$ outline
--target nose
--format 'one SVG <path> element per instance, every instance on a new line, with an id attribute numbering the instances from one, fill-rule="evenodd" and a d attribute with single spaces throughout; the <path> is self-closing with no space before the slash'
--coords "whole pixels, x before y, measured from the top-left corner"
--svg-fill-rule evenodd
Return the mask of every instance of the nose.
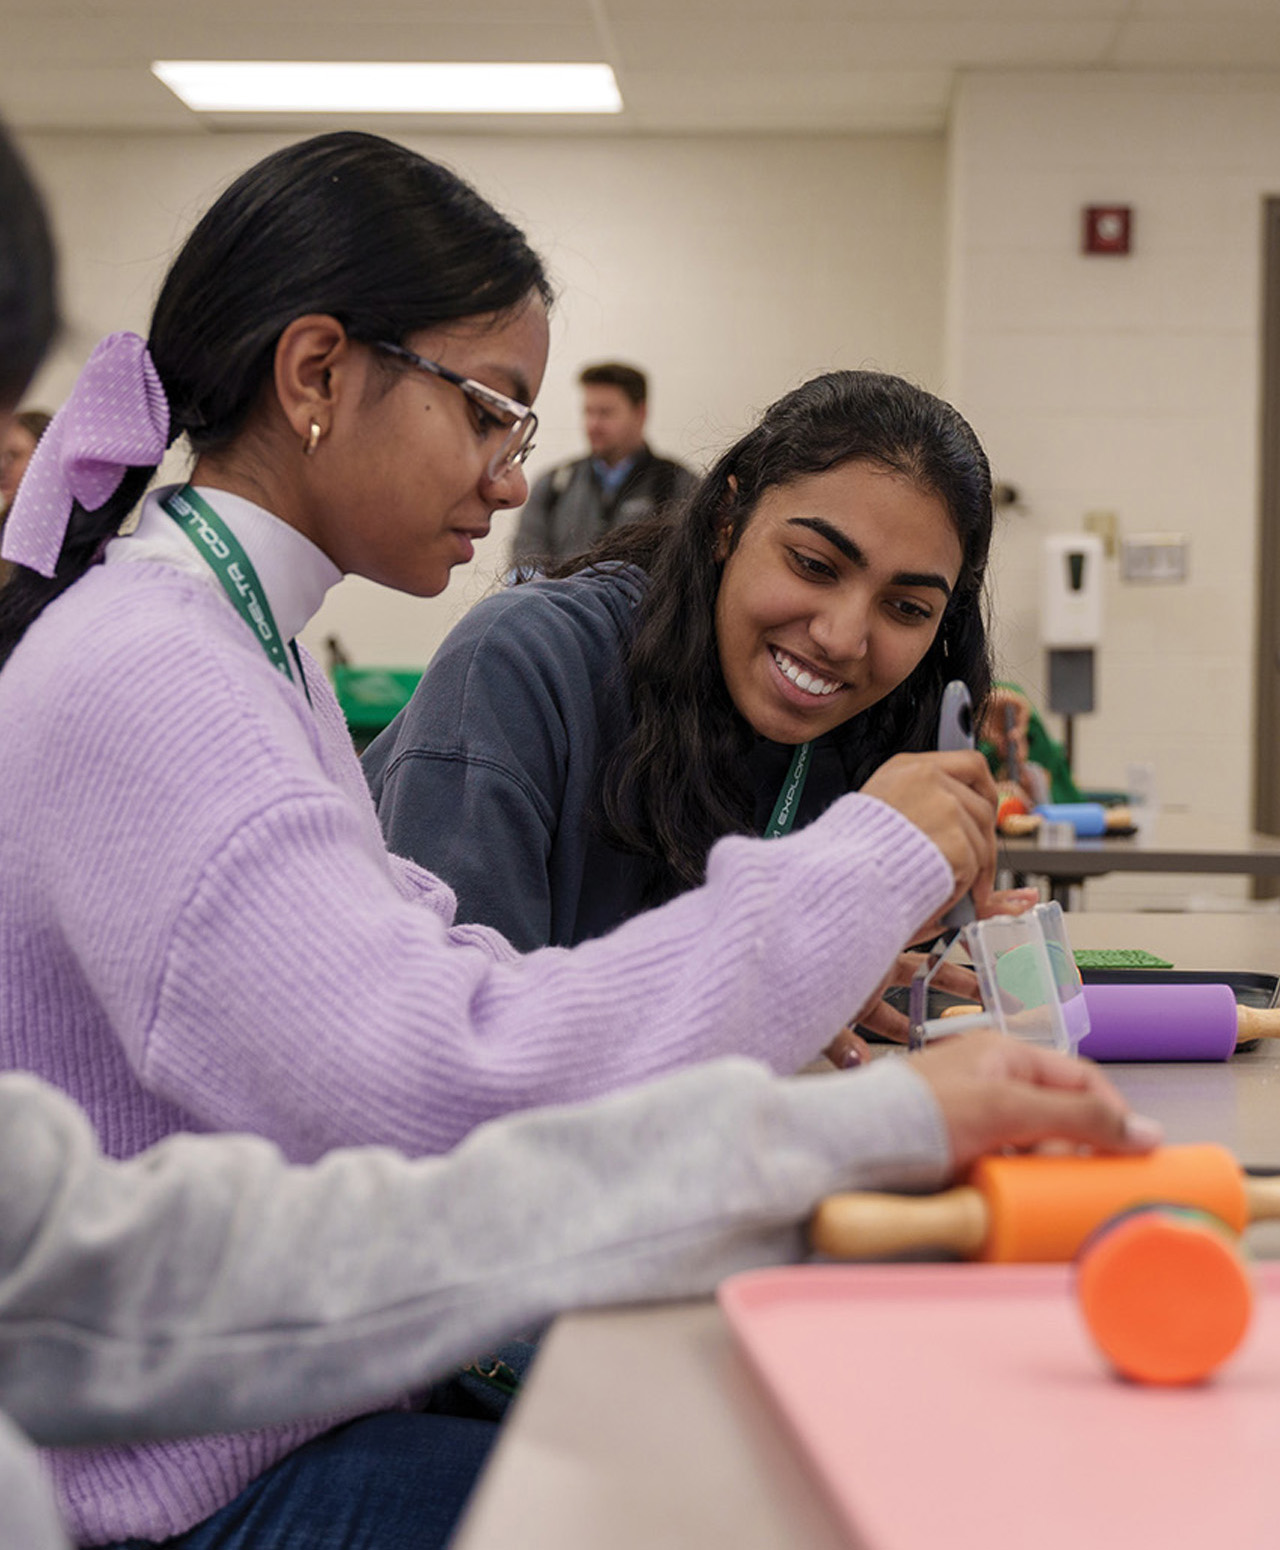
<path id="1" fill-rule="evenodd" d="M 528 482 L 522 463 L 504 469 L 497 478 L 491 478 L 486 470 L 481 479 L 481 490 L 487 500 L 496 509 L 506 509 L 523 505 L 529 494 Z"/>
<path id="2" fill-rule="evenodd" d="M 871 614 L 867 598 L 857 592 L 831 600 L 809 620 L 809 635 L 826 661 L 833 666 L 859 661 L 866 656 L 869 646 Z"/>

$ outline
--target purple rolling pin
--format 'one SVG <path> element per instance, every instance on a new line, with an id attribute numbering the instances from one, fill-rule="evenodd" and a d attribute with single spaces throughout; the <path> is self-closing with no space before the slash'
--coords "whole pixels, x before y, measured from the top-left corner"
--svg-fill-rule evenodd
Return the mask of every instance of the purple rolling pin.
<path id="1" fill-rule="evenodd" d="M 1232 989 L 1225 984 L 1167 984 L 1121 985 L 1093 984 L 1083 986 L 1091 1030 L 1080 1042 L 1079 1054 L 1100 1061 L 1226 1061 L 1235 1051 L 1238 1035 L 1238 1008 Z"/>

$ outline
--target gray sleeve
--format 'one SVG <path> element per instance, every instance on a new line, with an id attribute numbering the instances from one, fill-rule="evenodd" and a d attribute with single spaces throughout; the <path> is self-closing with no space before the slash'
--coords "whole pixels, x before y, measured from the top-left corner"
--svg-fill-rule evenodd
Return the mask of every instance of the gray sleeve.
<path id="1" fill-rule="evenodd" d="M 699 476 L 684 465 L 677 464 L 677 472 L 675 476 L 672 497 L 673 502 L 682 501 L 690 495 L 698 482 Z"/>
<path id="2" fill-rule="evenodd" d="M 555 816 L 535 790 L 500 766 L 460 753 L 443 754 L 421 746 L 399 759 L 383 790 L 379 811 L 389 851 L 411 859 L 447 881 L 457 897 L 456 921 L 490 926 L 522 953 L 547 944 L 551 934 L 551 895 L 548 862 Z"/>
<path id="3" fill-rule="evenodd" d="M 0 1545 L 9 1550 L 73 1550 L 60 1523 L 49 1483 L 44 1478 L 38 1454 L 0 1414 Z"/>
<path id="4" fill-rule="evenodd" d="M 463 924 L 479 922 L 495 931 L 523 953 L 547 944 L 551 929 L 551 890 L 547 863 L 555 818 L 535 791 L 501 767 L 460 753 L 444 754 L 422 746 L 400 757 L 382 789 L 378 812 L 390 852 L 407 857 L 447 881 L 457 897 L 456 921 Z"/>
<path id="5" fill-rule="evenodd" d="M 365 766 L 388 850 L 417 864 L 445 882 L 456 896 L 456 921 L 489 925 L 522 952 L 543 946 L 550 940 L 552 905 L 549 859 L 561 811 L 565 767 L 569 758 L 567 732 L 557 697 L 556 663 L 548 658 L 544 640 L 525 626 L 529 610 L 511 606 L 524 598 L 498 597 L 483 604 L 455 628 L 423 676 L 408 706 L 365 754 Z"/>
<path id="6" fill-rule="evenodd" d="M 556 553 L 555 544 L 551 528 L 551 515 L 554 509 L 553 488 L 554 470 L 539 478 L 533 486 L 520 514 L 512 545 L 512 560 L 517 563 L 529 560 L 541 560 Z"/>
<path id="7" fill-rule="evenodd" d="M 308 1167 L 288 1166 L 271 1144 L 253 1137 L 177 1135 L 126 1162 L 103 1160 L 85 1116 L 65 1097 L 23 1073 L 0 1078 L 0 1403 L 41 1443 L 66 1445 L 249 1427 L 387 1400 L 572 1307 L 707 1294 L 726 1274 L 803 1255 L 803 1222 L 820 1196 L 845 1187 L 935 1188 L 949 1167 L 943 1123 L 928 1088 L 902 1058 L 886 1057 L 864 1072 L 778 1079 L 750 1060 L 724 1059 L 593 1104 L 535 1111 L 482 1125 L 448 1156 L 410 1161 L 387 1149 L 343 1149 Z"/>

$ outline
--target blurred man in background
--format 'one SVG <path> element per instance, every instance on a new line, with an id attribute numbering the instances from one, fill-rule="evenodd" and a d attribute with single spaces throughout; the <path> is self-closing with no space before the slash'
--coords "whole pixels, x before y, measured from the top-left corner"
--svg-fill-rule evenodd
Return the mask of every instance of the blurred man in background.
<path id="1" fill-rule="evenodd" d="M 696 476 L 681 464 L 654 454 L 645 441 L 648 390 L 646 375 L 634 366 L 613 362 L 584 367 L 578 378 L 583 391 L 583 422 L 590 455 L 557 466 L 536 482 L 524 507 L 513 546 L 513 561 L 523 567 L 548 568 L 583 551 L 609 528 L 656 514 L 684 497 L 692 489 Z"/>

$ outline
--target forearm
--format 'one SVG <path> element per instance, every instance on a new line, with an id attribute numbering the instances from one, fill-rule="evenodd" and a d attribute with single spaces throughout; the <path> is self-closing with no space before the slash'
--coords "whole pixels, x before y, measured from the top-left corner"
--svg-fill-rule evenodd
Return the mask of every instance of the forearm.
<path id="1" fill-rule="evenodd" d="M 277 839 L 269 824 L 242 847 L 263 860 L 248 879 L 245 861 L 201 889 L 169 951 L 172 964 L 149 1025 L 122 1012 L 117 1026 L 146 1085 L 217 1130 L 244 1129 L 276 1139 L 298 1161 L 338 1145 L 381 1141 L 414 1153 L 445 1151 L 481 1122 L 513 1110 L 597 1096 L 720 1054 L 745 1053 L 785 1073 L 811 1059 L 876 988 L 916 926 L 946 900 L 951 876 L 940 854 L 913 825 L 873 798 L 848 797 L 803 832 L 781 840 L 730 839 L 715 847 L 707 885 L 574 950 L 546 949 L 510 963 L 495 963 L 490 952 L 450 944 L 441 921 L 392 895 L 375 861 L 337 843 L 307 850 L 294 829 Z M 208 1059 L 208 1028 L 219 1029 L 219 1060 Z M 271 862 L 282 853 L 294 858 L 287 876 Z M 280 931 L 280 923 L 301 919 L 308 931 Z"/>
<path id="2" fill-rule="evenodd" d="M 384 1400 L 569 1307 L 705 1293 L 733 1270 L 791 1260 L 804 1251 L 801 1224 L 822 1194 L 851 1187 L 927 1188 L 940 1182 L 948 1164 L 941 1120 L 925 1085 L 899 1060 L 840 1077 L 775 1080 L 749 1062 L 720 1062 L 593 1106 L 526 1114 L 479 1130 L 449 1157 L 410 1162 L 388 1151 L 340 1151 L 309 1168 L 289 1168 L 269 1144 L 247 1137 L 176 1137 L 128 1163 L 105 1162 L 74 1106 L 24 1076 L 0 1082 L 3 1147 L 29 1160 L 24 1175 L 6 1165 L 0 1207 L 11 1229 L 0 1241 L 0 1402 L 42 1443 L 66 1444 L 253 1426 Z"/>

